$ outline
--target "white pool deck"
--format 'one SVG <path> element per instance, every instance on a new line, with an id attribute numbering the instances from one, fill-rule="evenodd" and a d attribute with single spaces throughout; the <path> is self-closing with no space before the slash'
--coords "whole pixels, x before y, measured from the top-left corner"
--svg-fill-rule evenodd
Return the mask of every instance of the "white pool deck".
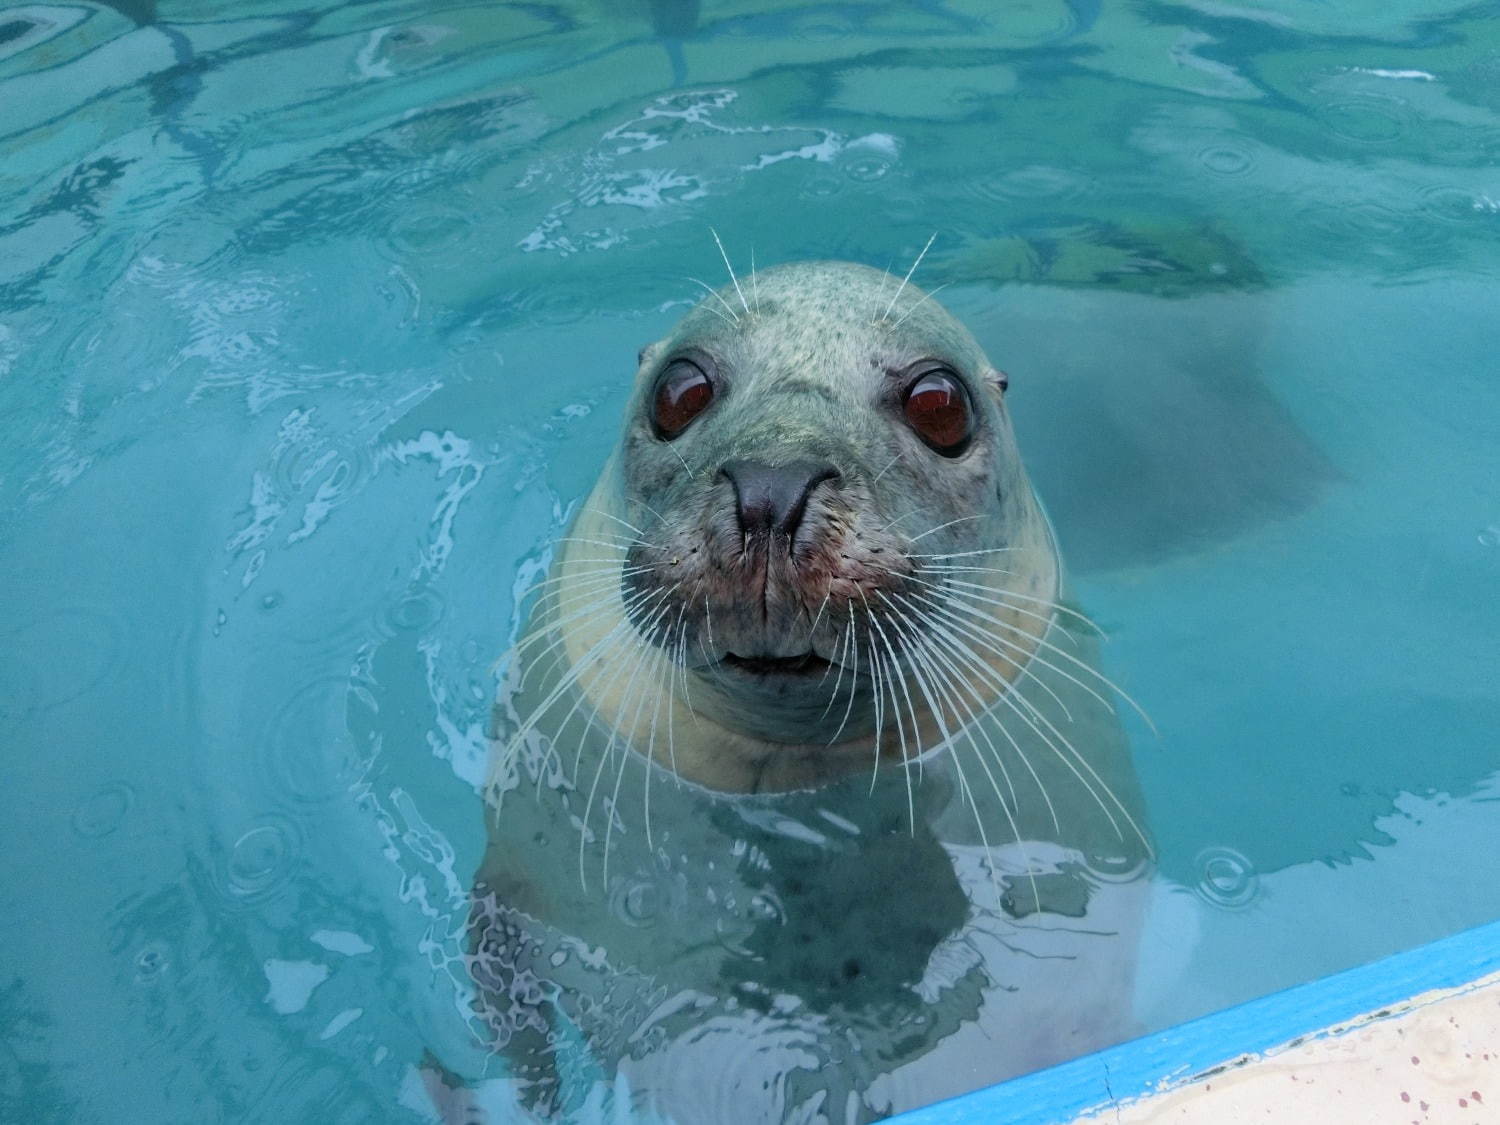
<path id="1" fill-rule="evenodd" d="M 1500 1125 L 1500 921 L 1024 1077 L 898 1117 L 899 1125 L 942 1125 L 986 1122 L 1007 1125 L 1235 1125 L 1265 1122 L 1323 1125 Z"/>
<path id="2" fill-rule="evenodd" d="M 1401 1122 L 1465 1125 L 1500 1121 L 1500 976 L 1499 972 L 1459 989 L 1436 990 L 1317 1033 L 1312 1037 L 1237 1060 L 1224 1071 L 1119 1104 L 1100 1107 L 1074 1121 L 1120 1125 L 1226 1125 L 1269 1121 L 1319 1124 Z"/>

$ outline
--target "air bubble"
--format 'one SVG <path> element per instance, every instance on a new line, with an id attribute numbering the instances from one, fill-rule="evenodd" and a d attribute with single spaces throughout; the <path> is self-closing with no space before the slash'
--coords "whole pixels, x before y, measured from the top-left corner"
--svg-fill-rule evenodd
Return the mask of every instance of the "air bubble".
<path id="1" fill-rule="evenodd" d="M 170 964 L 168 947 L 163 942 L 152 942 L 143 948 L 135 957 L 135 978 L 138 983 L 146 984 L 158 979 Z"/>

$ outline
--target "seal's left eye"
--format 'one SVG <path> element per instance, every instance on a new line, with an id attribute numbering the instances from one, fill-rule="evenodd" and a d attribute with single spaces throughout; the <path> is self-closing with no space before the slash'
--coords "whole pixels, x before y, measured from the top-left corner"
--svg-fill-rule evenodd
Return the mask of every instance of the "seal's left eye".
<path id="1" fill-rule="evenodd" d="M 922 375 L 908 389 L 904 402 L 904 413 L 908 423 L 923 441 L 937 452 L 946 456 L 959 456 L 967 447 L 974 427 L 967 392 L 955 376 L 943 370 L 935 370 Z"/>
<path id="2" fill-rule="evenodd" d="M 688 360 L 678 360 L 669 365 L 658 381 L 653 404 L 653 421 L 657 436 L 665 440 L 671 440 L 680 434 L 711 402 L 714 394 L 713 383 L 700 367 Z"/>

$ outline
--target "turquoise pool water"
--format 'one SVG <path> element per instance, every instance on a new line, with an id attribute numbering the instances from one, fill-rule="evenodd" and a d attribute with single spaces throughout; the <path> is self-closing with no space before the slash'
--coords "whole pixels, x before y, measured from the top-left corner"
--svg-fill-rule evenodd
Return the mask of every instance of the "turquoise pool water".
<path id="1" fill-rule="evenodd" d="M 515 603 L 612 445 L 638 346 L 661 334 L 722 271 L 711 225 L 740 265 L 841 257 L 902 271 L 937 231 L 919 274 L 1010 374 L 1019 439 L 1069 559 L 1076 598 L 1110 633 L 1105 669 L 1147 707 L 1161 733 L 1130 729 L 1159 849 L 1132 1003 L 1136 1029 L 1153 1030 L 1500 917 L 1500 17 L 1493 7 L 1410 0 L 1349 11 L 1282 0 L 1110 3 L 758 3 L 233 6 L 139 3 L 0 8 L 0 640 L 0 752 L 3 756 L 0 1118 L 33 1121 L 422 1121 L 424 1058 L 485 1070 L 467 1018 L 462 931 L 485 830 L 479 796 L 495 661 L 515 636 Z M 896 1109 L 1010 1076 L 982 1051 L 945 1070 L 871 1086 L 853 1108 L 751 1083 L 705 1096 L 746 1119 L 836 1120 Z M 602 1074 L 580 1116 L 626 1115 L 626 1097 Z M 828 1057 L 814 1041 L 788 1070 Z"/>

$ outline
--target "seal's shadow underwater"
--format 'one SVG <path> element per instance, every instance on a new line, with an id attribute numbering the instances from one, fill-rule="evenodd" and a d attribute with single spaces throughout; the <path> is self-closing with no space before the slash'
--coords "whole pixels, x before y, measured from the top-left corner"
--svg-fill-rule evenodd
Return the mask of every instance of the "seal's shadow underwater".
<path id="1" fill-rule="evenodd" d="M 1007 380 L 958 322 L 904 279 L 854 264 L 808 263 L 767 270 L 709 295 L 664 339 L 643 349 L 619 444 L 559 548 L 506 670 L 495 712 L 487 850 L 473 887 L 468 960 L 478 1021 L 503 1065 L 508 1094 L 539 1115 L 584 1115 L 605 1090 L 666 1121 L 875 1117 L 1060 1060 L 1129 1035 L 1132 978 L 1150 851 L 1141 799 L 1114 706 L 1125 697 L 1098 671 L 1092 625 L 1066 602 L 1055 539 L 1020 462 L 1006 406 Z M 476 1102 L 445 1092 L 451 1114 L 474 1114 Z"/>

